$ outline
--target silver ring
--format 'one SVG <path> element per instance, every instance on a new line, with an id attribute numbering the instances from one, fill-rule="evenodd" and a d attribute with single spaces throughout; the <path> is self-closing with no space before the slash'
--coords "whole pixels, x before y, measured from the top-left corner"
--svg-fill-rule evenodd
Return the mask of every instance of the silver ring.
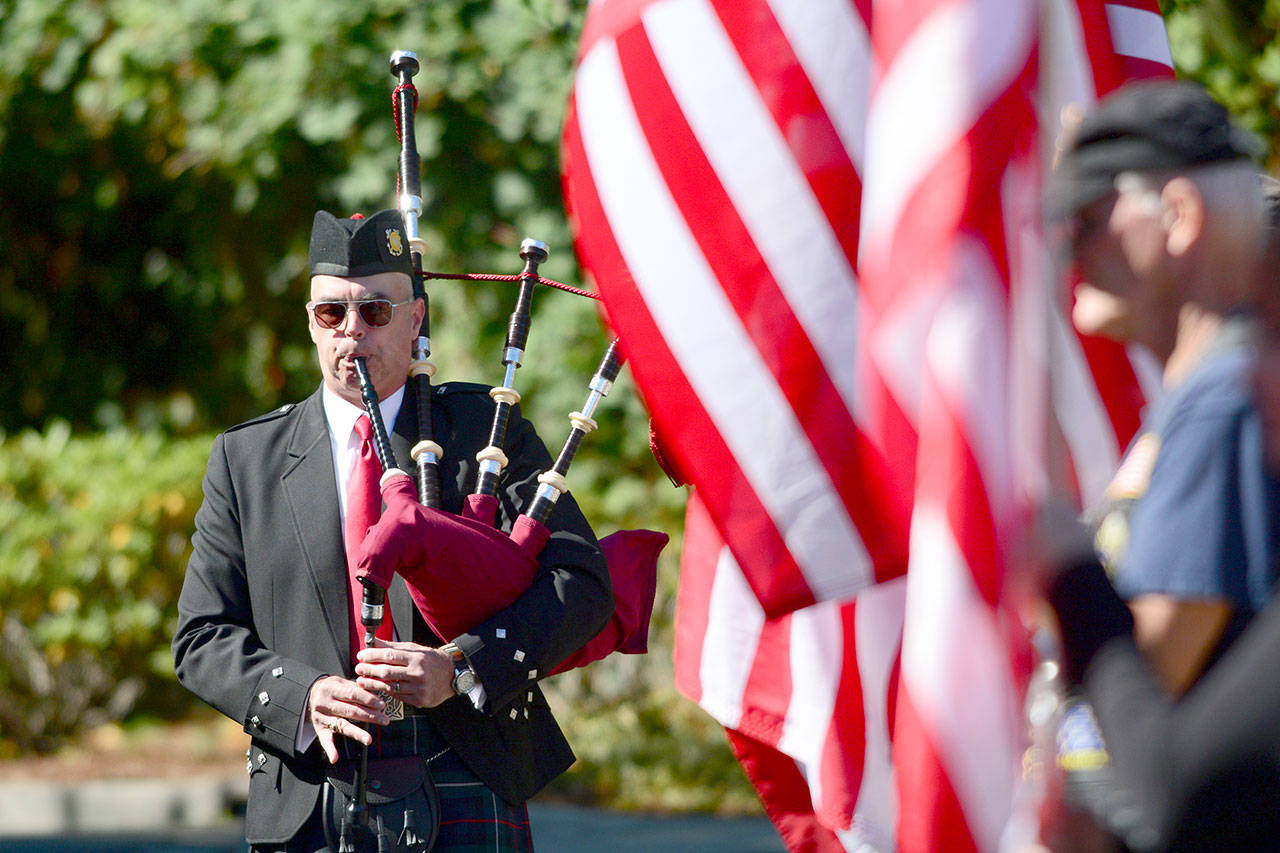
<path id="1" fill-rule="evenodd" d="M 339 731 L 339 726 L 338 722 L 334 720 L 330 720 L 326 724 L 330 731 L 335 733 Z"/>

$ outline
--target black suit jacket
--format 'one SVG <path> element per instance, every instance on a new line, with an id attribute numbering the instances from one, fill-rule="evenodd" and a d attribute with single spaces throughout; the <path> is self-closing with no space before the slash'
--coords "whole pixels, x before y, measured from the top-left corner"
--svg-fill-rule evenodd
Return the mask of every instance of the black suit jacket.
<path id="1" fill-rule="evenodd" d="M 295 741 L 310 685 L 326 673 L 350 676 L 347 581 L 332 452 L 319 390 L 308 399 L 230 429 L 215 439 L 203 485 L 205 499 L 197 515 L 193 549 L 179 601 L 179 622 L 173 643 L 177 678 L 220 712 L 241 721 L 251 737 L 246 835 L 250 844 L 288 841 L 314 809 L 327 762 L 317 744 L 297 753 Z M 505 800 L 523 802 L 572 763 L 573 756 L 536 682 L 602 628 L 614 608 L 607 569 L 594 535 L 569 494 L 559 500 L 548 524 L 552 531 L 532 587 L 513 604 L 458 638 L 436 638 L 421 620 L 398 576 L 389 593 L 390 609 L 399 635 L 432 646 L 451 639 L 465 650 L 489 696 L 483 712 L 459 696 L 428 712 L 431 720 L 472 770 Z M 456 383 L 434 387 L 432 404 L 434 435 L 445 451 L 440 463 L 443 506 L 456 512 L 475 482 L 475 453 L 487 443 L 493 407 L 485 386 Z M 504 447 L 510 462 L 500 485 L 499 523 L 506 530 L 537 489 L 536 476 L 553 462 L 531 425 L 514 412 Z M 414 393 L 408 388 L 391 442 L 406 471 L 416 434 Z M 465 567 L 459 567 L 459 584 L 466 585 Z"/>

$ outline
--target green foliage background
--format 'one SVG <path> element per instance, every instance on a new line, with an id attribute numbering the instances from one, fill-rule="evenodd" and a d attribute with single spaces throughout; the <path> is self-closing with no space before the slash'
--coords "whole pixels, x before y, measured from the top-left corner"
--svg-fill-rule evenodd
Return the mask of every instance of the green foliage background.
<path id="1" fill-rule="evenodd" d="M 102 721 L 192 714 L 199 704 L 174 686 L 167 648 L 207 449 L 213 432 L 311 392 L 320 380 L 303 318 L 309 221 L 317 207 L 345 214 L 393 206 L 398 146 L 391 113 L 389 57 L 394 49 L 414 49 L 421 61 L 417 122 L 430 270 L 518 272 L 520 239 L 535 236 L 553 248 L 544 275 L 581 284 L 560 199 L 558 145 L 584 3 L 530 0 L 341 3 L 331 0 L 0 0 L 0 351 L 10 369 L 0 377 L 0 601 L 5 651 L 0 676 L 0 756 L 51 750 Z M 624 371 L 571 473 L 574 490 L 600 531 L 642 526 L 669 531 L 650 655 L 558 677 L 551 696 L 585 758 L 561 784 L 564 793 L 634 805 L 739 809 L 753 799 L 715 724 L 671 688 L 671 625 L 684 493 L 670 487 L 648 455 L 646 415 Z M 519 379 L 526 410 L 550 445 L 559 446 L 607 341 L 595 302 L 545 289 L 536 295 L 528 358 Z M 499 381 L 502 334 L 516 294 L 508 285 L 438 282 L 430 285 L 434 358 L 443 380 Z"/>
<path id="2" fill-rule="evenodd" d="M 147 714 L 186 715 L 194 705 L 172 682 L 166 649 L 206 452 L 213 432 L 310 392 L 319 381 L 303 320 L 307 238 L 314 209 L 368 212 L 393 205 L 397 145 L 390 110 L 390 51 L 413 48 L 422 60 L 417 135 L 422 158 L 428 267 L 442 271 L 517 271 L 519 240 L 532 235 L 552 245 L 546 276 L 580 283 L 560 198 L 558 144 L 585 0 L 369 0 L 0 0 L 0 359 L 0 561 L 0 756 L 49 750 L 93 724 Z M 647 455 L 645 413 L 624 375 L 572 475 L 575 492 L 602 531 L 643 525 L 673 533 L 664 559 L 650 656 L 612 660 L 555 680 L 554 697 L 582 759 L 560 790 L 624 805 L 735 809 L 753 800 L 714 722 L 671 689 L 671 627 L 683 494 L 668 485 Z M 1162 4 L 1179 73 L 1201 81 L 1270 144 L 1269 165 L 1276 168 L 1280 105 L 1280 0 L 1167 0 Z M 594 304 L 548 290 L 537 295 L 530 356 L 520 378 L 531 416 L 550 444 L 558 444 L 605 342 Z M 515 294 L 501 285 L 432 284 L 433 348 L 443 378 L 496 382 L 501 334 Z"/>
<path id="3" fill-rule="evenodd" d="M 1280 123 L 1280 3 L 1275 0 L 1163 0 L 1160 4 L 1165 20 L 1176 68 L 1179 76 L 1199 81 L 1244 124 L 1262 138 L 1267 146 L 1266 165 L 1272 174 L 1280 174 L 1280 150 L 1277 146 Z"/>
<path id="4" fill-rule="evenodd" d="M 317 207 L 345 213 L 393 206 L 397 144 L 391 115 L 388 58 L 394 48 L 414 48 L 420 55 L 418 142 L 422 157 L 428 268 L 518 272 L 520 239 L 534 235 L 554 247 L 547 276 L 577 278 L 559 198 L 558 143 L 581 8 L 564 2 L 304 2 L 300 0 L 2 0 L 0 15 L 0 228 L 6 236 L 0 250 L 0 357 L 24 367 L 0 377 L 0 396 L 15 403 L 0 410 L 0 427 L 10 430 L 62 418 L 78 429 L 139 424 L 183 431 L 223 427 L 310 392 L 317 377 L 301 317 L 310 219 Z M 482 377 L 493 373 L 487 348 L 510 310 L 511 296 L 495 286 L 449 285 L 433 291 L 437 360 L 446 374 Z M 602 345 L 590 305 L 548 296 L 535 310 L 556 313 L 540 330 L 544 370 L 530 366 L 531 386 L 590 367 Z"/>
<path id="5" fill-rule="evenodd" d="M 200 498 L 200 477 L 211 443 L 206 437 L 173 439 L 154 432 L 136 434 L 117 429 L 73 438 L 62 421 L 41 434 L 30 430 L 0 446 L 0 635 L 0 757 L 50 751 L 69 735 L 121 718 L 138 709 L 186 708 L 191 704 L 173 678 L 168 642 L 173 630 L 173 606 L 190 549 L 190 533 Z"/>

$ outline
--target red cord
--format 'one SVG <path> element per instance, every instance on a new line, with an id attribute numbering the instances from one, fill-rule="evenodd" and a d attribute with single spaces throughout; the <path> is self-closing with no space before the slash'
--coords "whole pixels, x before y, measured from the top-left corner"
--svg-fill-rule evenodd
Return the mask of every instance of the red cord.
<path id="1" fill-rule="evenodd" d="M 453 274 L 424 271 L 422 275 L 424 279 L 437 279 L 479 281 L 493 281 L 516 282 L 522 279 L 523 275 L 465 273 Z M 537 281 L 538 283 L 574 294 L 599 301 L 601 298 L 599 294 L 538 276 Z"/>

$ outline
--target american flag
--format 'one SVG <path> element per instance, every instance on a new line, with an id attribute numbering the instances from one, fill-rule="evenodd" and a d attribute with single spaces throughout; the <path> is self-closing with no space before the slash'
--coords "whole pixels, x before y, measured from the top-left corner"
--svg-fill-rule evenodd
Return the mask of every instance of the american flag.
<path id="1" fill-rule="evenodd" d="M 1027 665 L 1002 609 L 1010 542 L 1027 503 L 1052 487 L 1099 495 L 1137 423 L 1140 375 L 1122 348 L 1077 337 L 1049 289 L 1038 215 L 1043 134 L 1055 135 L 1061 104 L 1087 104 L 1129 77 L 1171 73 L 1168 46 L 1155 1 L 1038 3 L 1031 0 L 598 0 L 588 8 L 564 141 L 565 189 L 580 257 L 597 282 L 657 430 L 676 466 L 692 483 L 677 613 L 676 684 L 722 723 L 791 849 L 996 849 L 1011 820 L 1020 749 L 1019 693 Z M 1059 444 L 1066 450 L 1068 483 L 1056 483 L 1044 461 Z"/>

